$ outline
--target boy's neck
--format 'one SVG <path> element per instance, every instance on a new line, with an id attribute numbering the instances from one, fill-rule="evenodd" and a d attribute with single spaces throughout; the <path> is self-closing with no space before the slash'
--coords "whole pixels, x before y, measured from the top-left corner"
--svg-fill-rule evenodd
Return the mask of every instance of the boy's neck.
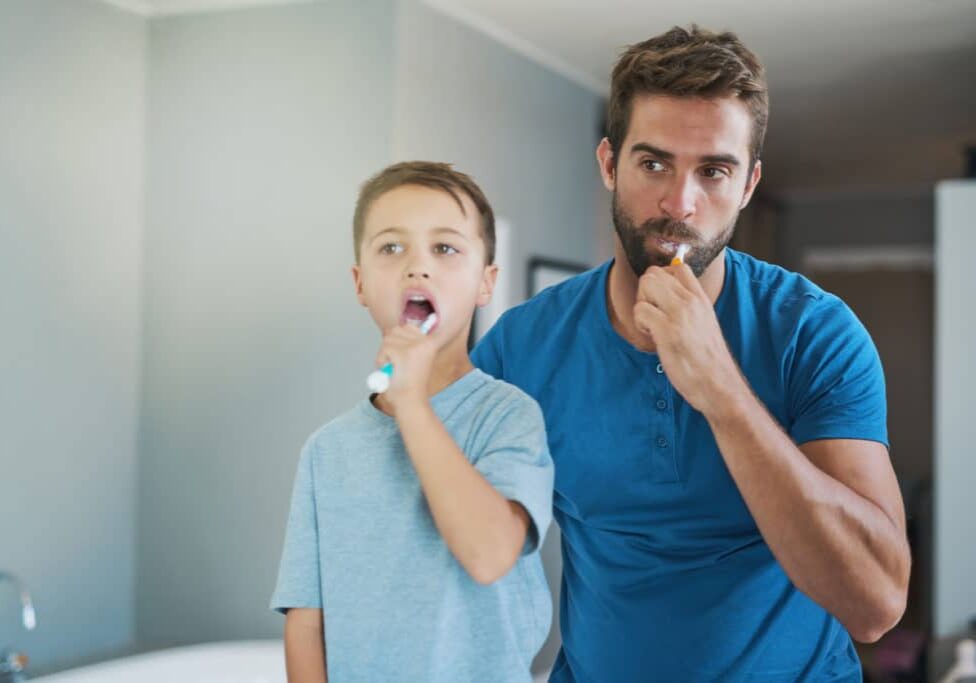
<path id="1" fill-rule="evenodd" d="M 471 362 L 465 346 L 460 352 L 446 349 L 435 358 L 428 382 L 427 395 L 428 399 L 439 393 L 472 370 L 474 366 Z M 382 394 L 376 394 L 371 397 L 373 405 L 382 412 L 390 416 L 394 416 L 394 411 L 387 398 Z"/>

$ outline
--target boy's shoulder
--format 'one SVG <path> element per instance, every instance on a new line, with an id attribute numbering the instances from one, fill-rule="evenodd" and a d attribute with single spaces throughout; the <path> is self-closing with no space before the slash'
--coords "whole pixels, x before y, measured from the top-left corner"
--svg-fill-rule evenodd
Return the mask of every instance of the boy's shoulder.
<path id="1" fill-rule="evenodd" d="M 517 386 L 504 380 L 496 378 L 475 367 L 471 372 L 477 375 L 481 382 L 480 386 L 471 396 L 494 413 L 501 415 L 511 412 L 527 411 L 533 414 L 537 413 L 541 416 L 541 408 L 535 399 Z"/>
<path id="2" fill-rule="evenodd" d="M 454 395 L 449 405 L 439 404 L 435 401 L 435 409 L 444 424 L 464 425 L 462 431 L 474 430 L 479 431 L 487 427 L 489 431 L 503 422 L 520 421 L 541 421 L 541 409 L 535 399 L 518 387 L 508 382 L 496 378 L 475 367 L 463 378 L 459 381 L 459 388 L 464 389 Z"/>
<path id="3" fill-rule="evenodd" d="M 354 442 L 368 437 L 377 425 L 370 419 L 366 404 L 369 399 L 362 399 L 353 406 L 324 423 L 311 433 L 306 442 L 306 449 L 314 453 L 328 448 L 333 449 L 337 443 L 350 441 Z"/>
<path id="4" fill-rule="evenodd" d="M 494 427 L 503 422 L 542 422 L 542 411 L 535 399 L 518 387 L 475 368 L 457 382 L 432 400 L 439 418 L 444 422 L 464 422 L 470 427 Z M 398 431 L 395 420 L 381 413 L 371 405 L 368 398 L 363 398 L 350 408 L 317 428 L 307 439 L 306 449 L 312 452 L 334 451 L 337 445 L 351 445 L 357 448 L 370 443 L 375 445 L 386 432 Z"/>

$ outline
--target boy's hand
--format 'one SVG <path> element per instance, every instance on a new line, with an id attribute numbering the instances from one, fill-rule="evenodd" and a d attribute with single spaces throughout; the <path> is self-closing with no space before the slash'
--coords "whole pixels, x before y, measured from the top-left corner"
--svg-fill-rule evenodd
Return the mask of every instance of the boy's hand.
<path id="1" fill-rule="evenodd" d="M 429 379 L 437 348 L 436 342 L 425 335 L 415 325 L 407 324 L 392 328 L 384 336 L 382 344 L 376 359 L 377 367 L 381 367 L 388 362 L 393 363 L 394 369 L 389 388 L 384 395 L 395 409 L 400 402 L 407 401 L 426 400 Z"/>

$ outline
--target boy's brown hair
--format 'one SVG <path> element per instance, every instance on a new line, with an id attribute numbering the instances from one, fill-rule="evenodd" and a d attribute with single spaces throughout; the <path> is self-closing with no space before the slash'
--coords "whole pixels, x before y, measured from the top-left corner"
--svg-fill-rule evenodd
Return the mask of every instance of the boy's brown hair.
<path id="1" fill-rule="evenodd" d="M 465 216 L 466 212 L 460 194 L 464 193 L 470 198 L 478 211 L 482 227 L 481 236 L 485 247 L 486 265 L 494 262 L 495 242 L 495 223 L 493 211 L 482 191 L 470 176 L 453 169 L 451 164 L 425 161 L 410 161 L 391 165 L 370 178 L 362 185 L 355 209 L 353 224 L 353 235 L 356 263 L 360 262 L 360 250 L 366 215 L 373 202 L 387 192 L 404 185 L 416 185 L 444 191 L 454 199 Z"/>
<path id="2" fill-rule="evenodd" d="M 753 120 L 750 167 L 760 158 L 768 119 L 768 94 L 764 69 L 757 56 L 747 48 L 734 33 L 726 32 L 719 34 L 692 25 L 690 31 L 677 26 L 662 34 L 628 47 L 613 68 L 607 118 L 607 136 L 616 162 L 628 130 L 634 96 L 646 94 L 658 94 L 681 97 L 715 97 L 736 96 L 747 105 Z"/>

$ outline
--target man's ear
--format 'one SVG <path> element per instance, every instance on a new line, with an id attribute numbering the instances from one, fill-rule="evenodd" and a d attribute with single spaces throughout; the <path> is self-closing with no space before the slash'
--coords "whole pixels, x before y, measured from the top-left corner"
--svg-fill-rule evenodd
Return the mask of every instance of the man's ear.
<path id="1" fill-rule="evenodd" d="M 366 307 L 367 305 L 363 292 L 363 280 L 361 267 L 357 264 L 352 266 L 351 270 L 357 299 L 362 306 Z"/>
<path id="2" fill-rule="evenodd" d="M 756 159 L 756 161 L 751 175 L 747 182 L 744 194 L 743 199 L 740 205 L 740 211 L 746 207 L 751 199 L 758 184 L 761 178 L 761 160 Z"/>
<path id="3" fill-rule="evenodd" d="M 498 268 L 497 264 L 485 265 L 476 303 L 480 307 L 487 305 L 491 300 L 497 280 Z"/>
<path id="4" fill-rule="evenodd" d="M 599 144 L 596 150 L 596 156 L 602 181 L 607 190 L 613 192 L 615 189 L 615 179 L 616 161 L 614 157 L 611 145 L 608 138 L 604 137 Z"/>

